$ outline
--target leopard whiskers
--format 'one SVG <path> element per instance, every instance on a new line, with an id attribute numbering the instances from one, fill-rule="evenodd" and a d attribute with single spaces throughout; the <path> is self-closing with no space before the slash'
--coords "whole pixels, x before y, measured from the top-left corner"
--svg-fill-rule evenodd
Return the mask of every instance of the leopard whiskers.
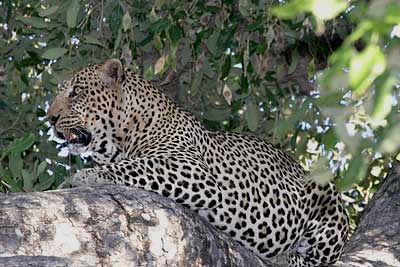
<path id="1" fill-rule="evenodd" d="M 72 179 L 72 155 L 71 150 L 69 144 L 70 144 L 68 138 L 66 138 L 67 147 L 68 151 L 68 161 L 69 171 L 68 169 L 69 174 L 69 178 Z M 71 132 L 70 129 L 64 129 L 64 134 L 69 136 Z"/>

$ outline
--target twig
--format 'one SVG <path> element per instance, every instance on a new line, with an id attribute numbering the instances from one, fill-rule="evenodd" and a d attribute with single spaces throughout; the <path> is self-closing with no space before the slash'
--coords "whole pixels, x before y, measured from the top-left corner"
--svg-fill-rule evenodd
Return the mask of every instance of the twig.
<path id="1" fill-rule="evenodd" d="M 273 132 L 272 139 L 272 143 L 275 144 L 275 141 L 276 135 L 278 122 L 279 112 L 278 110 L 280 109 L 277 109 L 275 113 L 274 127 Z"/>
<path id="2" fill-rule="evenodd" d="M 14 127 L 18 122 L 21 116 L 21 113 L 19 113 L 16 119 L 12 124 L 11 126 L 1 131 L 0 132 L 0 136 L 1 136 L 6 132 L 13 129 Z"/>

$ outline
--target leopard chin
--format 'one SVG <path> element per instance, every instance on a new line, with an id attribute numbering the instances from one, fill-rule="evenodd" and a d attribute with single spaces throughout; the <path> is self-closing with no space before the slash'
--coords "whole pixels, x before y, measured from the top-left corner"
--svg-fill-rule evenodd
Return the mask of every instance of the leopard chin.
<path id="1" fill-rule="evenodd" d="M 88 146 L 84 146 L 80 144 L 68 144 L 66 141 L 65 146 L 68 147 L 68 152 L 72 155 L 81 155 L 88 152 L 92 152 L 91 151 Z"/>

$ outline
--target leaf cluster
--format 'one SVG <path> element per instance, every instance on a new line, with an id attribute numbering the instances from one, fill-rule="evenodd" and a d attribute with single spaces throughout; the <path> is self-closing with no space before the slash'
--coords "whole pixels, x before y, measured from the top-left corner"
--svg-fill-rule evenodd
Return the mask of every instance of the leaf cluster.
<path id="1" fill-rule="evenodd" d="M 75 170 L 83 161 L 75 156 L 70 159 L 58 157 L 54 141 L 48 139 L 49 126 L 45 118 L 45 109 L 57 90 L 57 84 L 81 67 L 102 62 L 107 58 L 116 57 L 122 59 L 124 64 L 149 79 L 177 102 L 192 112 L 211 129 L 254 134 L 284 149 L 299 161 L 308 170 L 314 169 L 312 178 L 322 183 L 333 179 L 341 189 L 346 189 L 352 213 L 356 215 L 377 188 L 391 161 L 399 152 L 399 138 L 398 91 L 399 67 L 398 63 L 400 8 L 396 1 L 386 0 L 362 1 L 328 0 L 303 0 L 283 1 L 261 0 L 219 0 L 197 1 L 175 0 L 133 1 L 47 0 L 41 1 L 0 1 L 0 123 L 0 145 L 1 153 L 0 178 L 2 191 L 41 190 L 59 187 L 68 175 L 64 165 Z"/>

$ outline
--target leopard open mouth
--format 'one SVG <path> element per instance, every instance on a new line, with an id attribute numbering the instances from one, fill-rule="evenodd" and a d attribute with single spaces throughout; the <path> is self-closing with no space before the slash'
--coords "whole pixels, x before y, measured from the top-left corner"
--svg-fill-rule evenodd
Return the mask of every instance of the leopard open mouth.
<path id="1" fill-rule="evenodd" d="M 76 129 L 78 128 L 74 128 L 64 132 L 64 133 L 57 131 L 56 132 L 57 137 L 66 140 L 66 144 L 76 144 L 86 146 L 91 142 L 92 138 L 92 137 L 91 133 L 86 130 L 82 128 Z"/>

